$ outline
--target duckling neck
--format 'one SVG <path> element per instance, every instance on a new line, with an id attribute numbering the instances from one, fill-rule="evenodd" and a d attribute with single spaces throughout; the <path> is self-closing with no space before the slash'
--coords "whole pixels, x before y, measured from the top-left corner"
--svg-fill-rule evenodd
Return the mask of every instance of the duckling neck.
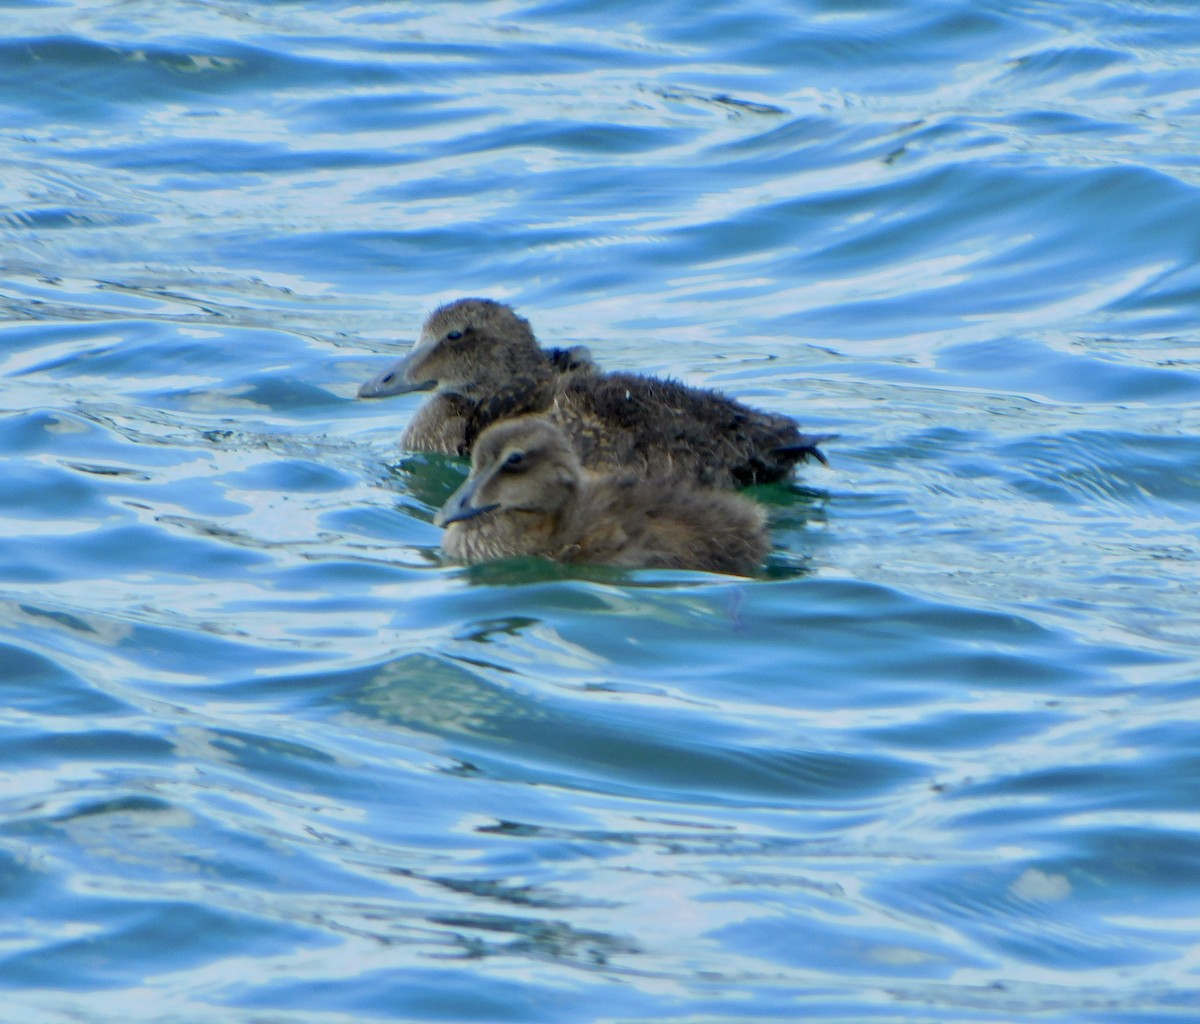
<path id="1" fill-rule="evenodd" d="M 566 490 L 562 504 L 556 511 L 546 517 L 551 529 L 547 538 L 547 550 L 562 552 L 577 545 L 586 529 L 588 510 L 592 500 L 590 479 L 582 477 L 575 480 Z"/>

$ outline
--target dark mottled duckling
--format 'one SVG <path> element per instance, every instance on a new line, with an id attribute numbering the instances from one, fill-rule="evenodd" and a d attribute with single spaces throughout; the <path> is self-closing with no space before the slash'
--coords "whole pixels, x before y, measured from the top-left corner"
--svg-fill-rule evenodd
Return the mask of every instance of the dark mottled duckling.
<path id="1" fill-rule="evenodd" d="M 420 407 L 402 434 L 400 444 L 406 448 L 455 455 L 469 455 L 468 431 L 479 420 L 478 406 L 513 376 L 547 379 L 584 369 L 596 370 L 586 346 L 544 349 L 539 346 L 528 322 L 504 304 L 485 299 L 463 299 L 438 308 L 427 319 L 409 355 L 360 386 L 357 397 L 373 398 L 436 388 L 436 393 Z M 501 346 L 488 343 L 492 338 L 505 339 Z"/>
<path id="2" fill-rule="evenodd" d="M 471 475 L 440 511 L 435 522 L 445 528 L 443 547 L 453 557 L 469 564 L 525 554 L 563 562 L 688 569 L 749 576 L 759 568 L 769 547 L 765 513 L 754 501 L 728 492 L 701 488 L 675 479 L 653 479 L 630 474 L 595 474 L 584 469 L 566 434 L 546 417 L 519 417 L 486 428 L 473 450 Z"/>
<path id="3" fill-rule="evenodd" d="M 466 454 L 489 424 L 523 415 L 546 414 L 566 431 L 585 466 L 595 469 L 631 469 L 653 477 L 673 475 L 715 486 L 742 486 L 779 480 L 808 457 L 826 462 L 817 445 L 835 435 L 805 435 L 791 418 L 754 409 L 713 391 L 631 373 L 601 373 L 579 350 L 541 350 L 528 323 L 506 305 L 488 300 L 463 299 L 438 308 L 429 318 L 412 353 L 359 390 L 369 398 L 436 387 L 435 409 L 427 415 L 439 423 L 454 419 L 453 433 L 462 425 L 461 452 Z M 426 428 L 424 406 L 401 439 L 403 444 L 448 452 L 444 436 Z"/>

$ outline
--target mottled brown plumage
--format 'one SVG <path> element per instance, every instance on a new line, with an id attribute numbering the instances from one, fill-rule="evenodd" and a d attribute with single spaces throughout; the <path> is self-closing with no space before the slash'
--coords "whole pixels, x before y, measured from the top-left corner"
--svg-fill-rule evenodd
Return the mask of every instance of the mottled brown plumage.
<path id="1" fill-rule="evenodd" d="M 521 417 L 496 423 L 481 434 L 473 451 L 471 476 L 438 513 L 437 524 L 446 527 L 442 545 L 451 556 L 469 564 L 525 554 L 562 562 L 691 569 L 746 576 L 756 571 L 770 546 L 763 509 L 749 499 L 724 491 L 705 489 L 677 479 L 652 479 L 628 473 L 597 474 L 585 470 L 565 433 L 547 417 Z"/>
<path id="2" fill-rule="evenodd" d="M 489 425 L 518 416 L 543 413 L 565 430 L 585 466 L 595 469 L 625 469 L 655 477 L 675 476 L 714 486 L 742 486 L 779 480 L 808 457 L 825 461 L 817 445 L 834 435 L 804 435 L 789 417 L 753 409 L 717 392 L 631 373 L 600 373 L 584 349 L 542 350 L 527 322 L 506 305 L 482 299 L 463 299 L 441 307 L 430 316 L 412 353 L 359 390 L 366 397 L 437 388 L 432 404 L 423 406 L 400 440 L 409 447 L 466 454 Z"/>

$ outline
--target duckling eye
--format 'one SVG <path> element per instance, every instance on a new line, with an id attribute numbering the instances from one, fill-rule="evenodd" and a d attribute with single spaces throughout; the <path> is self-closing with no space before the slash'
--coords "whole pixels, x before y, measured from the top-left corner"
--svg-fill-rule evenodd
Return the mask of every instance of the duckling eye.
<path id="1" fill-rule="evenodd" d="M 524 458 L 524 454 L 519 451 L 514 451 L 508 455 L 503 464 L 504 468 L 509 468 L 519 466 L 522 462 Z"/>
<path id="2" fill-rule="evenodd" d="M 446 336 L 447 340 L 455 341 L 461 339 L 463 336 L 462 332 L 458 330 L 454 330 L 449 332 Z"/>

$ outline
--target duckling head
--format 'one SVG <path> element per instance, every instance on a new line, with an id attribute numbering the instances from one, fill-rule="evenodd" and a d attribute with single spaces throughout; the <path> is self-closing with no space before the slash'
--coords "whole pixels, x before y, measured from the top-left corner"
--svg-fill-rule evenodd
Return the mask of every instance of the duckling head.
<path id="1" fill-rule="evenodd" d="M 464 298 L 439 307 L 427 319 L 416 342 L 409 354 L 359 387 L 358 396 L 365 398 L 383 397 L 414 391 L 435 390 L 469 396 L 495 389 L 526 368 L 535 366 L 544 359 L 528 322 L 503 303 L 481 298 Z"/>
<path id="2" fill-rule="evenodd" d="M 471 475 L 450 498 L 437 515 L 434 523 L 443 527 L 483 517 L 504 517 L 526 521 L 532 547 L 534 534 L 543 539 L 558 525 L 576 498 L 584 474 L 579 461 L 563 431 L 547 420 L 535 416 L 499 422 L 483 432 L 473 448 Z"/>

